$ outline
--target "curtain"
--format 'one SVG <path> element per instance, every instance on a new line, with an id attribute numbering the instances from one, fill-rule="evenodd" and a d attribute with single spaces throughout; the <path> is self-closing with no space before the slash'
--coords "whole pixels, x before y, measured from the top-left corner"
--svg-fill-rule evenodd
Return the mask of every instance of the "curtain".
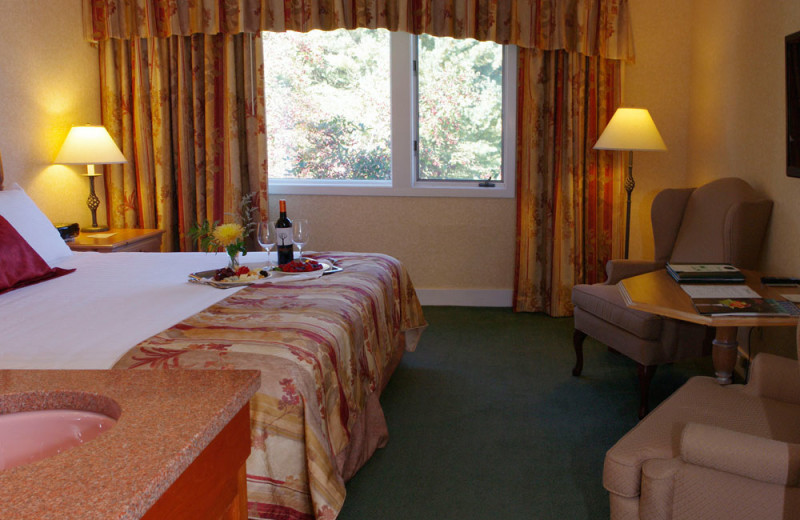
<path id="1" fill-rule="evenodd" d="M 259 34 L 197 35 L 162 38 L 111 39 L 100 41 L 100 61 L 103 122 L 128 158 L 128 164 L 111 167 L 105 176 L 109 220 L 111 227 L 140 227 L 165 229 L 165 249 L 170 250 L 193 250 L 195 246 L 186 234 L 191 226 L 206 219 L 221 222 L 230 221 L 237 213 L 242 196 L 255 191 L 262 219 L 267 217 L 266 152 L 263 80 L 263 56 Z"/>
<path id="2" fill-rule="evenodd" d="M 613 232 L 622 220 L 623 199 L 618 154 L 595 152 L 592 147 L 619 104 L 621 87 L 619 61 L 565 52 L 520 48 L 518 89 L 517 238 L 514 309 L 518 311 L 542 311 L 554 316 L 572 315 L 571 288 L 578 283 L 592 283 L 604 280 L 604 264 L 622 253 L 621 234 Z"/>
<path id="3" fill-rule="evenodd" d="M 380 28 L 411 33 L 474 39 L 548 50 L 561 49 L 590 56 L 599 55 L 612 59 L 633 61 L 634 51 L 627 0 L 182 0 L 84 0 L 84 36 L 89 40 L 151 38 L 177 35 L 257 33 L 261 31 L 299 31 L 368 28 Z"/>

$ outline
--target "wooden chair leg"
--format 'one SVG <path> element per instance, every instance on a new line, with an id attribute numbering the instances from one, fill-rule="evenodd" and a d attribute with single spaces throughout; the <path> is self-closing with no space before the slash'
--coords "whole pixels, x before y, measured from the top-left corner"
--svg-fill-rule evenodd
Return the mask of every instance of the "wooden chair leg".
<path id="1" fill-rule="evenodd" d="M 640 394 L 640 404 L 638 414 L 639 419 L 642 419 L 649 411 L 649 390 L 652 379 L 657 367 L 656 365 L 644 366 L 646 365 L 637 364 L 637 373 L 639 382 Z"/>
<path id="2" fill-rule="evenodd" d="M 587 334 L 575 328 L 573 336 L 573 346 L 575 351 L 576 357 L 576 363 L 572 371 L 573 376 L 580 376 L 582 371 L 583 365 L 583 342 L 587 335 Z"/>

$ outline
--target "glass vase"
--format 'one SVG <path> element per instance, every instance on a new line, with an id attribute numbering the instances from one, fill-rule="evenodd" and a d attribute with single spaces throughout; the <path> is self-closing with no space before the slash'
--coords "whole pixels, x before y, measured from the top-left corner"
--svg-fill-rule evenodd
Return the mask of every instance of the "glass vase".
<path id="1" fill-rule="evenodd" d="M 229 259 L 228 268 L 229 268 L 234 271 L 235 271 L 239 268 L 240 264 L 239 257 L 240 253 L 236 251 L 236 253 L 228 255 Z"/>

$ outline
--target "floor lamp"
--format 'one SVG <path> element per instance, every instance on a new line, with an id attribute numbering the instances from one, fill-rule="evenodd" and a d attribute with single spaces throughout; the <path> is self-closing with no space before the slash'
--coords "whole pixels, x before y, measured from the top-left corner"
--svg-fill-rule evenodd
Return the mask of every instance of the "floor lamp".
<path id="1" fill-rule="evenodd" d="M 638 108 L 618 108 L 595 144 L 594 149 L 605 150 L 628 151 L 628 166 L 624 186 L 627 193 L 624 258 L 628 259 L 629 249 L 630 222 L 631 208 L 631 195 L 635 185 L 633 177 L 633 151 L 661 151 L 666 150 L 666 146 L 649 113 L 646 109 Z"/>
<path id="2" fill-rule="evenodd" d="M 108 226 L 99 226 L 97 222 L 96 211 L 100 203 L 95 191 L 94 179 L 102 174 L 95 173 L 94 164 L 119 164 L 127 162 L 124 156 L 111 137 L 105 127 L 99 126 L 86 125 L 72 127 L 65 140 L 55 160 L 55 164 L 74 165 L 86 165 L 90 186 L 90 193 L 87 204 L 91 212 L 92 220 L 92 226 L 82 228 L 82 231 L 95 232 L 108 230 Z"/>

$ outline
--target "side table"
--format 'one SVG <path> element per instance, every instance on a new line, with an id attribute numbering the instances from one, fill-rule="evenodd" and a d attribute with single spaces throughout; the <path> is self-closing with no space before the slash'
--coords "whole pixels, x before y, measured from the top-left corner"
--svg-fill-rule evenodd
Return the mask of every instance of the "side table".
<path id="1" fill-rule="evenodd" d="M 82 233 L 72 241 L 66 244 L 74 251 L 92 251 L 104 253 L 125 252 L 159 252 L 161 248 L 161 241 L 164 231 L 155 229 L 110 229 L 110 231 L 94 233 Z"/>
<path id="2" fill-rule="evenodd" d="M 738 352 L 737 327 L 798 326 L 798 316 L 741 315 L 723 316 L 701 315 L 695 309 L 689 296 L 664 269 L 621 280 L 617 285 L 628 307 L 650 313 L 708 326 L 715 328 L 715 338 L 712 345 L 712 357 L 717 381 L 722 385 L 731 383 Z M 796 289 L 769 287 L 763 286 L 760 282 L 760 272 L 742 270 L 746 277 L 746 284 L 762 297 L 783 300 L 781 293 L 795 293 Z"/>

